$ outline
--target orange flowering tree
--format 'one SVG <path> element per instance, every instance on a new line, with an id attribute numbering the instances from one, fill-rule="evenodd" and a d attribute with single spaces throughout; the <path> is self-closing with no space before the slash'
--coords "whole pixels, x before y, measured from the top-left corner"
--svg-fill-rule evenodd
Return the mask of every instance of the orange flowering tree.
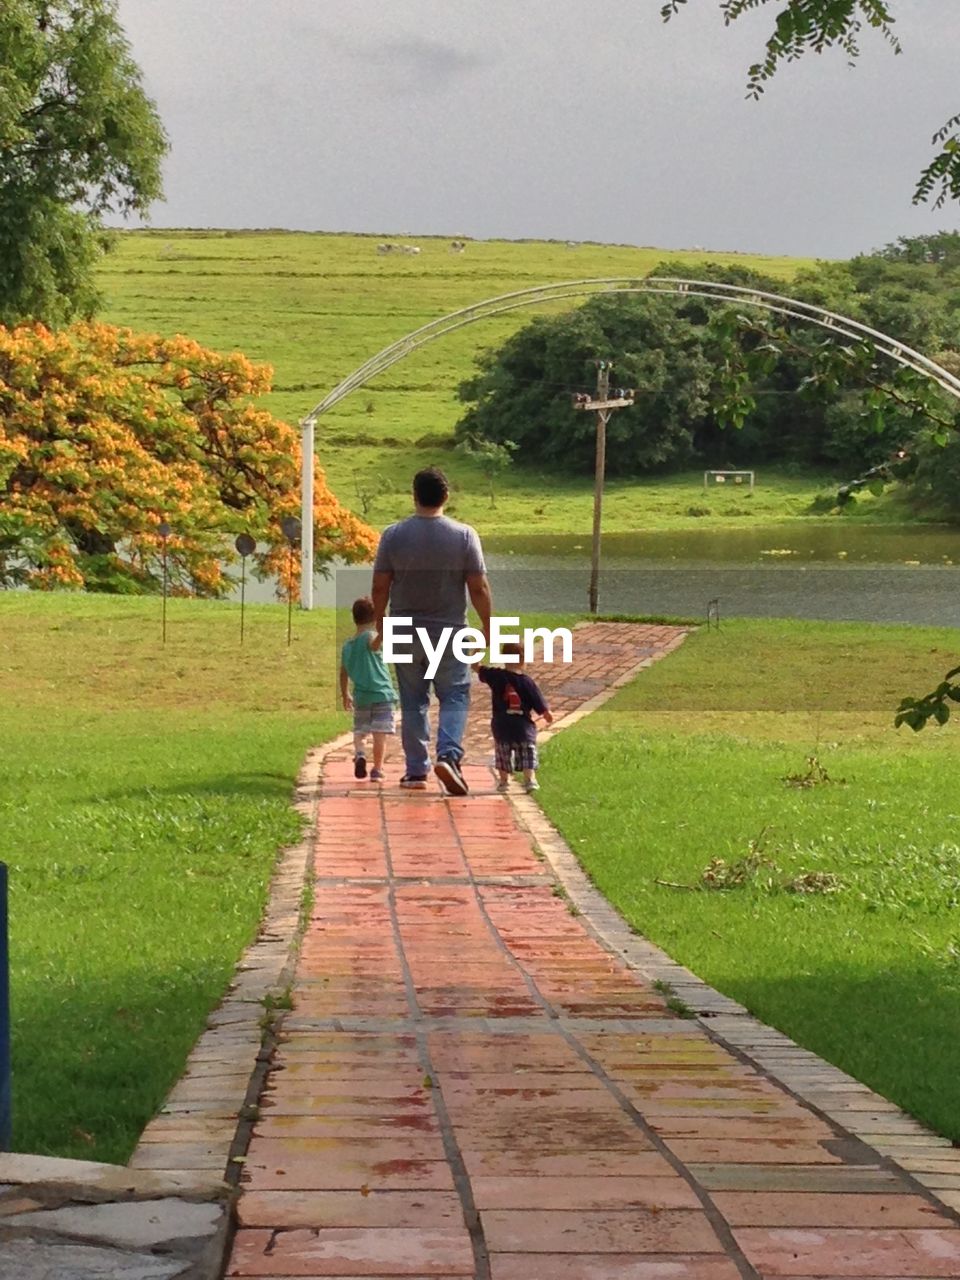
<path id="1" fill-rule="evenodd" d="M 168 524 L 167 563 L 173 590 L 215 596 L 229 589 L 234 535 L 244 531 L 256 538 L 255 572 L 277 575 L 282 588 L 292 589 L 300 562 L 291 567 L 280 521 L 299 512 L 301 464 L 299 433 L 254 403 L 270 386 L 271 370 L 239 354 L 219 355 L 184 337 L 163 338 L 101 324 L 83 323 L 57 332 L 37 324 L 0 329 L 0 585 L 26 584 L 36 588 L 68 587 L 145 593 L 159 588 L 163 545 L 159 527 Z M 315 469 L 315 546 L 318 565 L 337 555 L 352 561 L 369 555 L 376 541 L 372 530 L 338 502 Z"/>

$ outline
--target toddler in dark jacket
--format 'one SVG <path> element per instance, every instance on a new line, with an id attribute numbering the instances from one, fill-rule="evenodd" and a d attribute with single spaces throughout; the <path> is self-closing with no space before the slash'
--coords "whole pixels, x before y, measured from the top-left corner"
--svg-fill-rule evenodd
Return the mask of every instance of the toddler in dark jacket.
<path id="1" fill-rule="evenodd" d="M 537 730 L 533 715 L 542 716 L 548 725 L 553 722 L 553 716 L 536 682 L 524 672 L 523 650 L 504 645 L 501 652 L 516 659 L 504 667 L 479 666 L 478 675 L 481 682 L 489 686 L 492 698 L 492 714 L 491 727 L 495 745 L 495 763 L 499 776 L 498 790 L 507 791 L 511 773 L 522 771 L 526 792 L 539 790 L 536 774 L 538 765 Z"/>

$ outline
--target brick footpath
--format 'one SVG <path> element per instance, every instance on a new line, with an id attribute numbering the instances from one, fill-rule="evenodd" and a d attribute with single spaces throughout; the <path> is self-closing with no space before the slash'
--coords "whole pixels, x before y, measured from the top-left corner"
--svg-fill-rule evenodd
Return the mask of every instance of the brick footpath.
<path id="1" fill-rule="evenodd" d="M 747 1055 L 719 1044 L 702 1024 L 673 1015 L 652 986 L 603 947 L 574 916 L 508 799 L 496 794 L 485 763 L 467 765 L 472 794 L 459 800 L 354 782 L 348 752 L 328 758 L 319 815 L 314 904 L 287 1016 L 243 1170 L 236 1236 L 226 1275 L 233 1277 L 472 1277 L 476 1280 L 734 1280 L 738 1277 L 960 1277 L 960 1228 L 924 1188 L 854 1135 L 772 1079 Z M 566 716 L 683 641 L 677 629 L 594 623 L 576 634 L 575 667 L 539 673 L 555 711 Z M 468 740 L 474 761 L 487 749 L 488 697 L 481 691 Z M 396 757 L 387 778 L 400 776 Z"/>

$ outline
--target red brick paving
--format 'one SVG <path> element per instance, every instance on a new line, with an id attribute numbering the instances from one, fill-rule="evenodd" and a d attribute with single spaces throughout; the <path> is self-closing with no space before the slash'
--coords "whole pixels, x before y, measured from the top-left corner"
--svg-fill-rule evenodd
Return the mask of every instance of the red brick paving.
<path id="1" fill-rule="evenodd" d="M 469 736 L 471 797 L 457 799 L 355 783 L 348 756 L 328 758 L 319 815 L 314 906 L 302 949 L 292 1012 L 286 1015 L 243 1171 L 237 1234 L 227 1272 L 231 1277 L 460 1278 L 479 1280 L 735 1280 L 739 1278 L 960 1277 L 960 1229 L 908 1180 L 693 1024 L 670 1013 L 655 990 L 601 947 L 570 913 L 506 799 L 495 794 L 485 763 L 487 700 L 477 697 Z M 683 633 L 667 628 L 595 623 L 575 637 L 576 668 L 542 679 L 555 710 L 565 714 L 634 667 L 677 646 Z"/>

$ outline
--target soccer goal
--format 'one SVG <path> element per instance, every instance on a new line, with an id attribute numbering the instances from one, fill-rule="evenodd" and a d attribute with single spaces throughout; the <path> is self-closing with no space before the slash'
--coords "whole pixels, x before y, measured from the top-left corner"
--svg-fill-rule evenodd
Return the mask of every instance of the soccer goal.
<path id="1" fill-rule="evenodd" d="M 724 485 L 728 482 L 738 486 L 748 482 L 750 492 L 753 492 L 755 483 L 755 472 L 751 470 L 706 470 L 704 474 L 703 485 L 705 491 L 710 487 L 711 481 L 715 485 Z"/>

